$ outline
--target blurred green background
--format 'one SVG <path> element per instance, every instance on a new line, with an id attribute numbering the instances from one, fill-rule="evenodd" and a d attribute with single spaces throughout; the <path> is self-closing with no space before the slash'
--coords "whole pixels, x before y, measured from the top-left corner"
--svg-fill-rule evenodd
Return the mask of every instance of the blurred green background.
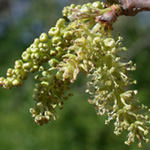
<path id="1" fill-rule="evenodd" d="M 66 102 L 63 110 L 59 111 L 59 119 L 43 126 L 39 126 L 35 124 L 28 109 L 33 106 L 34 102 L 32 99 L 32 95 L 34 84 L 33 75 L 31 75 L 25 83 L 24 87 L 7 90 L 0 88 L 0 150 L 121 150 L 138 150 L 137 145 L 137 141 L 129 147 L 124 144 L 124 142 L 127 138 L 127 133 L 125 132 L 119 137 L 113 134 L 114 127 L 112 122 L 110 125 L 104 125 L 105 116 L 97 116 L 93 106 L 87 103 L 88 95 L 83 93 L 85 92 L 87 80 L 84 75 L 80 74 L 78 79 L 72 87 L 72 91 L 75 95 Z M 64 6 L 69 5 L 72 3 L 81 4 L 88 2 L 93 2 L 93 0 L 16 0 L 0 0 L 0 75 L 4 76 L 8 67 L 12 67 L 15 60 L 20 58 L 22 52 L 33 42 L 34 38 L 39 37 L 40 33 L 48 31 L 50 27 L 54 26 L 57 19 L 61 17 L 61 12 Z M 150 106 L 149 100 L 150 96 L 150 32 L 149 34 L 150 26 L 150 13 L 141 13 L 134 17 L 120 17 L 114 26 L 114 34 L 118 34 L 119 31 L 124 38 L 123 44 L 129 49 L 124 56 L 128 59 L 132 59 L 137 65 L 137 69 L 133 74 L 138 83 L 134 88 L 139 89 L 139 97 L 141 102 Z M 143 146 L 143 150 L 148 150 L 150 149 L 150 143 Z"/>

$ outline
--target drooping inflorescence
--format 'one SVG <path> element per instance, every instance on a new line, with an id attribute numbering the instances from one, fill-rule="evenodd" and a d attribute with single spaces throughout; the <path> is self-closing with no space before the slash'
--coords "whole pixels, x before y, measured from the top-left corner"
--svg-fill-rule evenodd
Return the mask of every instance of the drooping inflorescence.
<path id="1" fill-rule="evenodd" d="M 137 105 L 135 95 L 137 94 L 137 90 L 128 90 L 129 85 L 137 83 L 130 77 L 128 77 L 128 73 L 135 70 L 136 66 L 131 61 L 127 62 L 121 62 L 117 52 L 127 49 L 121 45 L 122 37 L 114 37 L 112 34 L 111 28 L 102 22 L 97 21 L 97 16 L 101 15 L 110 10 L 105 7 L 104 3 L 96 2 L 82 5 L 84 6 L 71 4 L 73 5 L 64 8 L 63 13 L 64 18 L 58 20 L 55 27 L 52 27 L 47 34 L 43 32 L 40 37 L 36 39 L 32 45 L 23 52 L 22 59 L 16 61 L 14 67 L 7 70 L 7 78 L 1 77 L 0 80 L 0 84 L 3 88 L 10 89 L 15 86 L 22 86 L 24 81 L 28 76 L 29 73 L 38 72 L 35 76 L 37 82 L 35 86 L 33 98 L 36 102 L 35 107 L 31 108 L 30 111 L 37 124 L 42 125 L 48 123 L 49 121 L 57 119 L 56 109 L 57 107 L 62 108 L 64 103 L 72 93 L 69 93 L 69 85 L 75 81 L 79 72 L 81 71 L 87 74 L 89 78 L 88 87 L 86 92 L 90 94 L 89 102 L 95 106 L 98 115 L 107 114 L 108 118 L 105 123 L 108 124 L 111 120 L 115 120 L 115 129 L 114 134 L 119 135 L 122 130 L 129 130 L 128 139 L 125 143 L 129 145 L 135 140 L 135 136 L 139 141 L 139 148 L 143 139 L 146 143 L 149 140 L 145 137 L 148 133 L 149 127 L 148 128 L 149 120 L 148 114 L 146 116 L 147 107 L 143 105 Z M 145 110 L 145 113 L 141 113 Z"/>

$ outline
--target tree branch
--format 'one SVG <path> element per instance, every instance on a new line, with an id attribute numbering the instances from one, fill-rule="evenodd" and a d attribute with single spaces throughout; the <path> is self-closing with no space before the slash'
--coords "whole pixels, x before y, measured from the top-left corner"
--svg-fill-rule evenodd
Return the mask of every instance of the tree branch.
<path id="1" fill-rule="evenodd" d="M 123 15 L 132 16 L 133 16 L 142 11 L 150 11 L 150 0 L 119 0 L 117 1 L 121 4 L 120 8 L 121 6 L 123 13 Z"/>
<path id="2" fill-rule="evenodd" d="M 150 0 L 107 0 L 108 7 L 112 8 L 111 9 L 111 10 L 105 13 L 101 16 L 100 15 L 97 19 L 97 21 L 102 21 L 106 23 L 107 25 L 111 25 L 118 19 L 116 18 L 122 15 L 130 16 L 134 16 L 138 13 L 142 11 L 150 11 Z"/>

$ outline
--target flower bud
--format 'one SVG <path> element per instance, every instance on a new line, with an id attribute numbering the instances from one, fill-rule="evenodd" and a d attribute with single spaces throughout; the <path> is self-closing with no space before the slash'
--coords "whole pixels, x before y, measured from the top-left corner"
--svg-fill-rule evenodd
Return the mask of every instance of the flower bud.
<path id="1" fill-rule="evenodd" d="M 47 42 L 49 39 L 47 34 L 46 33 L 42 33 L 40 36 L 39 40 L 42 42 Z"/>
<path id="2" fill-rule="evenodd" d="M 31 55 L 26 51 L 24 51 L 22 55 L 22 59 L 25 61 L 29 61 L 31 57 Z"/>
<path id="3" fill-rule="evenodd" d="M 54 37 L 52 36 L 57 36 L 58 35 L 60 31 L 58 27 L 52 27 L 49 31 L 49 33 L 48 31 L 49 36 Z"/>
<path id="4" fill-rule="evenodd" d="M 55 46 L 60 46 L 62 43 L 62 38 L 57 36 L 56 36 L 52 38 L 52 45 Z"/>
<path id="5" fill-rule="evenodd" d="M 14 79 L 12 83 L 14 87 L 15 86 L 21 86 L 22 85 L 22 81 L 19 79 Z"/>
<path id="6" fill-rule="evenodd" d="M 114 40 L 115 39 L 110 38 L 106 38 L 104 41 L 105 46 L 107 47 L 111 47 L 112 48 L 116 46 L 116 44 Z"/>
<path id="7" fill-rule="evenodd" d="M 55 59 L 52 59 L 48 62 L 51 67 L 56 67 L 56 66 L 59 62 L 59 61 Z"/>
<path id="8" fill-rule="evenodd" d="M 60 28 L 65 27 L 65 19 L 62 18 L 58 20 L 56 24 L 56 27 Z"/>
<path id="9" fill-rule="evenodd" d="M 15 69 L 19 69 L 22 68 L 23 63 L 22 60 L 18 60 L 16 61 L 15 62 Z"/>

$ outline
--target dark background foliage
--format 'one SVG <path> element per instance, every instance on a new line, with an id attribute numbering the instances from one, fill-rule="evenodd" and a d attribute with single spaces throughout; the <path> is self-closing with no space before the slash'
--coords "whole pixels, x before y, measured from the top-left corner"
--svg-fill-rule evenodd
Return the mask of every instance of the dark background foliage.
<path id="1" fill-rule="evenodd" d="M 30 76 L 22 88 L 15 88 L 11 90 L 5 90 L 0 87 L 0 149 L 3 150 L 61 150 L 121 150 L 119 149 L 138 150 L 136 144 L 133 144 L 129 147 L 124 144 L 127 133 L 125 132 L 119 137 L 113 134 L 113 128 L 114 130 L 113 121 L 109 126 L 104 124 L 105 116 L 97 116 L 93 106 L 90 105 L 87 101 L 88 95 L 83 93 L 85 92 L 87 80 L 83 74 L 80 74 L 78 79 L 72 87 L 72 91 L 75 95 L 65 103 L 63 110 L 58 111 L 59 115 L 59 119 L 43 126 L 39 126 L 35 124 L 28 109 L 33 106 L 34 102 L 32 99 L 32 93 L 34 86 L 33 74 Z M 0 0 L 0 72 L 1 76 L 5 75 L 7 68 L 13 66 L 15 60 L 20 58 L 22 52 L 33 42 L 34 38 L 39 37 L 40 33 L 48 31 L 50 27 L 54 26 L 57 19 L 61 17 L 61 12 L 64 6 L 72 3 L 81 4 L 88 2 L 93 2 L 93 0 L 68 0 Z M 137 65 L 137 69 L 133 74 L 138 83 L 134 88 L 139 89 L 139 97 L 141 102 L 150 106 L 149 98 L 150 96 L 150 50 L 150 35 L 149 31 L 150 27 L 150 13 L 141 13 L 134 17 L 120 17 L 114 26 L 114 34 L 118 34 L 119 31 L 124 38 L 123 44 L 129 49 L 124 56 L 128 59 L 132 59 Z M 147 150 L 150 149 L 150 144 L 146 144 L 143 149 Z"/>

